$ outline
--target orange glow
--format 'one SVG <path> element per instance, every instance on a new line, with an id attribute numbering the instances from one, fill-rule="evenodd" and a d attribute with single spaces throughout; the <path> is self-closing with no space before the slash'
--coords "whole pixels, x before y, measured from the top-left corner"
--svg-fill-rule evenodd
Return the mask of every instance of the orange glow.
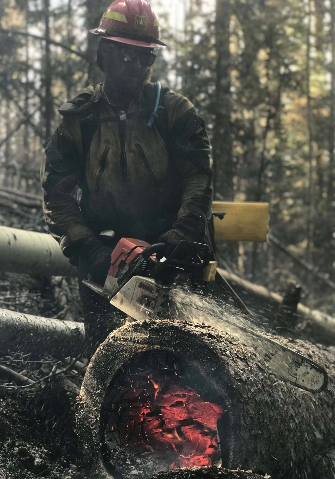
<path id="1" fill-rule="evenodd" d="M 178 385 L 172 385 L 166 384 L 164 388 L 158 381 L 149 376 L 148 386 L 136 387 L 136 395 L 134 387 L 130 383 L 130 388 L 125 391 L 122 397 L 122 402 L 127 401 L 128 405 L 123 409 L 122 420 L 123 427 L 119 432 L 122 445 L 141 454 L 141 448 L 152 449 L 153 453 L 163 454 L 171 458 L 169 469 L 215 465 L 220 458 L 219 438 L 217 432 L 217 422 L 225 411 L 217 404 L 203 401 L 197 393 L 190 388 L 183 388 Z"/>

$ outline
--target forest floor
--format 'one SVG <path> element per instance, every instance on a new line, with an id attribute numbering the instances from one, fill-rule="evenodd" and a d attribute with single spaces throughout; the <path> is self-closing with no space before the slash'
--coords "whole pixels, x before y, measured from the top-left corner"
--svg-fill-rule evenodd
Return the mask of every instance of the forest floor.
<path id="1" fill-rule="evenodd" d="M 0 352 L 0 365 L 31 379 L 34 383 L 24 387 L 12 381 L 0 371 L 0 479 L 32 479 L 39 478 L 62 479 L 84 479 L 89 477 L 81 468 L 81 458 L 75 428 L 75 413 L 76 395 L 74 391 L 66 390 L 60 376 L 51 373 L 67 366 L 72 358 L 65 358 L 62 362 L 52 357 L 40 357 L 18 351 Z M 45 278 L 9 273 L 0 273 L 0 308 L 51 318 L 80 320 L 80 310 L 76 282 L 69 283 L 63 278 Z M 34 231 L 45 232 L 44 221 L 39 211 L 23 207 L 16 211 L 12 208 L 3 208 L 0 215 L 0 225 Z M 171 471 L 166 477 L 194 479 L 206 475 L 206 479 L 217 478 L 260 478 L 261 476 L 248 472 L 207 469 L 205 473 L 201 471 Z M 66 375 L 76 387 L 80 387 L 84 373 L 69 368 Z"/>
<path id="2" fill-rule="evenodd" d="M 75 428 L 76 393 L 65 388 L 61 377 L 56 371 L 71 364 L 71 358 L 64 358 L 63 362 L 50 356 L 42 358 L 18 351 L 4 353 L 0 351 L 0 479 L 32 479 L 37 478 L 68 479 L 90 479 L 81 468 L 81 458 Z M 0 308 L 52 318 L 80 320 L 80 311 L 76 284 L 68 282 L 63 278 L 45 278 L 9 273 L 0 273 Z M 44 232 L 44 221 L 39 212 L 29 209 L 19 214 L 3 208 L 0 215 L 0 224 L 16 228 Z M 188 479 L 204 478 L 208 479 L 215 478 L 261 478 L 257 474 L 219 470 L 209 470 L 205 472 L 172 471 L 156 477 Z M 2 375 L 1 365 L 9 368 L 34 382 L 27 386 L 18 385 Z M 69 367 L 65 376 L 79 389 L 83 377 L 83 373 Z"/>
<path id="3" fill-rule="evenodd" d="M 0 479 L 26 479 L 43 477 L 56 479 L 79 478 L 85 477 L 79 472 L 74 412 L 75 394 L 66 391 L 57 375 L 46 380 L 40 380 L 49 375 L 54 368 L 64 366 L 52 357 L 41 358 L 12 351 L 0 354 L 0 365 L 7 367 L 39 383 L 25 388 L 15 384 L 0 374 Z M 0 278 L 0 308 L 47 317 L 61 317 L 65 301 L 58 296 L 59 282 L 53 279 L 6 273 L 1 273 Z M 21 210 L 18 214 L 3 207 L 0 217 L 0 224 L 16 228 L 44 232 L 44 221 L 40 214 L 29 209 Z M 72 381 L 79 385 L 82 379 L 76 371 L 68 371 Z"/>

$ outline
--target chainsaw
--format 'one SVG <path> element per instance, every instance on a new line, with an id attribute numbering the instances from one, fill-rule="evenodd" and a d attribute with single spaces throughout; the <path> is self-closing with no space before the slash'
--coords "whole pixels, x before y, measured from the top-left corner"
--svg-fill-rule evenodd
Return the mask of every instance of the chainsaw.
<path id="1" fill-rule="evenodd" d="M 206 318 L 206 324 L 219 323 L 226 333 L 250 346 L 250 352 L 256 350 L 262 359 L 261 368 L 269 370 L 278 377 L 302 389 L 312 392 L 321 392 L 327 387 L 328 377 L 325 369 L 313 361 L 266 336 L 266 332 L 255 328 L 251 320 L 253 315 L 230 285 L 217 271 L 215 262 L 210 261 L 210 252 L 208 246 L 203 244 L 181 241 L 166 258 L 166 243 L 152 244 L 130 238 L 122 238 L 113 250 L 111 257 L 111 265 L 105 283 L 101 286 L 85 279 L 84 284 L 100 295 L 108 299 L 111 304 L 135 320 L 156 319 L 186 319 L 187 313 L 197 322 L 197 317 Z M 241 314 L 226 314 L 226 306 L 228 302 L 238 308 Z"/>

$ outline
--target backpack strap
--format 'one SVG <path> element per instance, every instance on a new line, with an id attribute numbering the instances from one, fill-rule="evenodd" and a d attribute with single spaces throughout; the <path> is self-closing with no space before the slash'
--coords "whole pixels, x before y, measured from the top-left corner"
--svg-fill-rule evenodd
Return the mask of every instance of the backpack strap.
<path id="1" fill-rule="evenodd" d="M 155 125 L 167 148 L 168 142 L 168 120 L 165 108 L 164 99 L 165 95 L 170 90 L 167 87 L 161 88 L 160 83 L 158 82 L 156 83 L 149 83 L 146 87 L 144 92 L 146 99 L 146 103 L 151 106 L 151 114 L 148 120 L 147 126 L 150 128 Z M 153 121 L 151 120 L 153 117 Z"/>

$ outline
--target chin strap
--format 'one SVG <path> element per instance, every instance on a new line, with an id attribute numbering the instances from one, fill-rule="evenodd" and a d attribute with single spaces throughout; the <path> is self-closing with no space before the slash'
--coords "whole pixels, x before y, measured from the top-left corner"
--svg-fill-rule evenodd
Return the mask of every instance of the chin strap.
<path id="1" fill-rule="evenodd" d="M 157 114 L 159 103 L 161 92 L 161 85 L 159 81 L 156 84 L 156 99 L 154 109 L 151 114 L 149 119 L 147 123 L 147 127 L 151 129 L 153 125 Z"/>

